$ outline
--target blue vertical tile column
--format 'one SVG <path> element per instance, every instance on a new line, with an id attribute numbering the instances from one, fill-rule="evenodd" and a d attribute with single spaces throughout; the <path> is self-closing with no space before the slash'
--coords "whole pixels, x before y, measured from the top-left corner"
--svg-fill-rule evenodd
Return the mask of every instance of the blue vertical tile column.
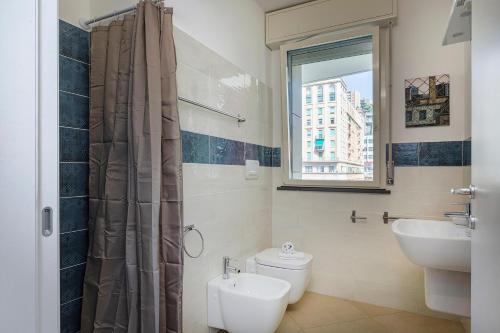
<path id="1" fill-rule="evenodd" d="M 63 21 L 59 21 L 59 118 L 60 172 L 60 274 L 61 333 L 74 333 L 80 331 L 80 316 L 85 268 L 88 245 L 88 191 L 89 145 L 89 43 L 90 36 L 88 32 L 74 26 Z"/>

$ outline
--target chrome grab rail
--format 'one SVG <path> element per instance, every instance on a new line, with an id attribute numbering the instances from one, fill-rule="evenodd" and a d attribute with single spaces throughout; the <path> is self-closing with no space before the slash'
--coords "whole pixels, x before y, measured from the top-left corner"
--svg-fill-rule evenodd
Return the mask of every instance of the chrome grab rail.
<path id="1" fill-rule="evenodd" d="M 350 217 L 352 223 L 356 223 L 357 220 L 367 220 L 367 217 L 362 217 L 356 216 L 356 211 L 354 210 L 353 209 Z"/>
<path id="2" fill-rule="evenodd" d="M 393 220 L 402 219 L 406 217 L 399 217 L 393 216 L 389 216 L 389 213 L 386 211 L 385 210 L 382 217 L 384 225 L 385 224 L 388 224 L 388 222 Z"/>

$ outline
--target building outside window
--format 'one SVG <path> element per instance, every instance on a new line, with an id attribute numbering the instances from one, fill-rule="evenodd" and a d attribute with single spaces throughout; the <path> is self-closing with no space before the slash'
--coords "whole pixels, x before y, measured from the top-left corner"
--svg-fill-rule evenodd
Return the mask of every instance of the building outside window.
<path id="1" fill-rule="evenodd" d="M 334 102 L 336 99 L 335 86 L 336 85 L 333 84 L 329 85 L 329 100 L 330 102 Z"/>
<path id="2" fill-rule="evenodd" d="M 324 99 L 323 101 L 323 86 L 318 86 L 317 89 L 317 102 L 319 103 L 323 103 Z"/>
<path id="3" fill-rule="evenodd" d="M 307 104 L 311 104 L 312 102 L 312 92 L 310 87 L 309 86 L 306 90 L 306 102 Z"/>

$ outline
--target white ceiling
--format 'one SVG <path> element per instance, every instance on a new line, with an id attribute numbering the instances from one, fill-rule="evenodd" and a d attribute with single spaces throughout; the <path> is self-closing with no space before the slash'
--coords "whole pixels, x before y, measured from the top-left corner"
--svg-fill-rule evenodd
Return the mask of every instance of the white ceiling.
<path id="1" fill-rule="evenodd" d="M 255 0 L 264 10 L 266 12 L 272 11 L 288 7 L 307 2 L 311 1 L 313 0 Z"/>

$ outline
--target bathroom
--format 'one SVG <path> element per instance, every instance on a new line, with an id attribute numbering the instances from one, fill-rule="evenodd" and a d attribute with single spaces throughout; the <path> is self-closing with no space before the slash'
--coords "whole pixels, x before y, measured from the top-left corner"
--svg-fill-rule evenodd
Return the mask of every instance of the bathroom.
<path id="1" fill-rule="evenodd" d="M 3 1 L 0 32 L 6 46 L 0 57 L 2 92 L 0 107 L 0 193 L 4 230 L 0 237 L 0 333 L 75 333 L 79 332 L 290 333 L 352 332 L 363 333 L 500 332 L 499 227 L 500 159 L 494 146 L 497 115 L 489 105 L 498 101 L 500 38 L 500 4 L 493 0 L 144 0 L 29 0 L 25 2 Z M 134 210 L 127 202 L 143 202 L 147 196 L 153 210 Z M 146 114 L 128 117 L 126 105 L 135 105 Z M 128 141 L 128 155 L 120 150 L 121 138 Z M 137 232 L 128 222 L 145 227 Z M 113 73 L 111 62 L 120 68 Z"/>

